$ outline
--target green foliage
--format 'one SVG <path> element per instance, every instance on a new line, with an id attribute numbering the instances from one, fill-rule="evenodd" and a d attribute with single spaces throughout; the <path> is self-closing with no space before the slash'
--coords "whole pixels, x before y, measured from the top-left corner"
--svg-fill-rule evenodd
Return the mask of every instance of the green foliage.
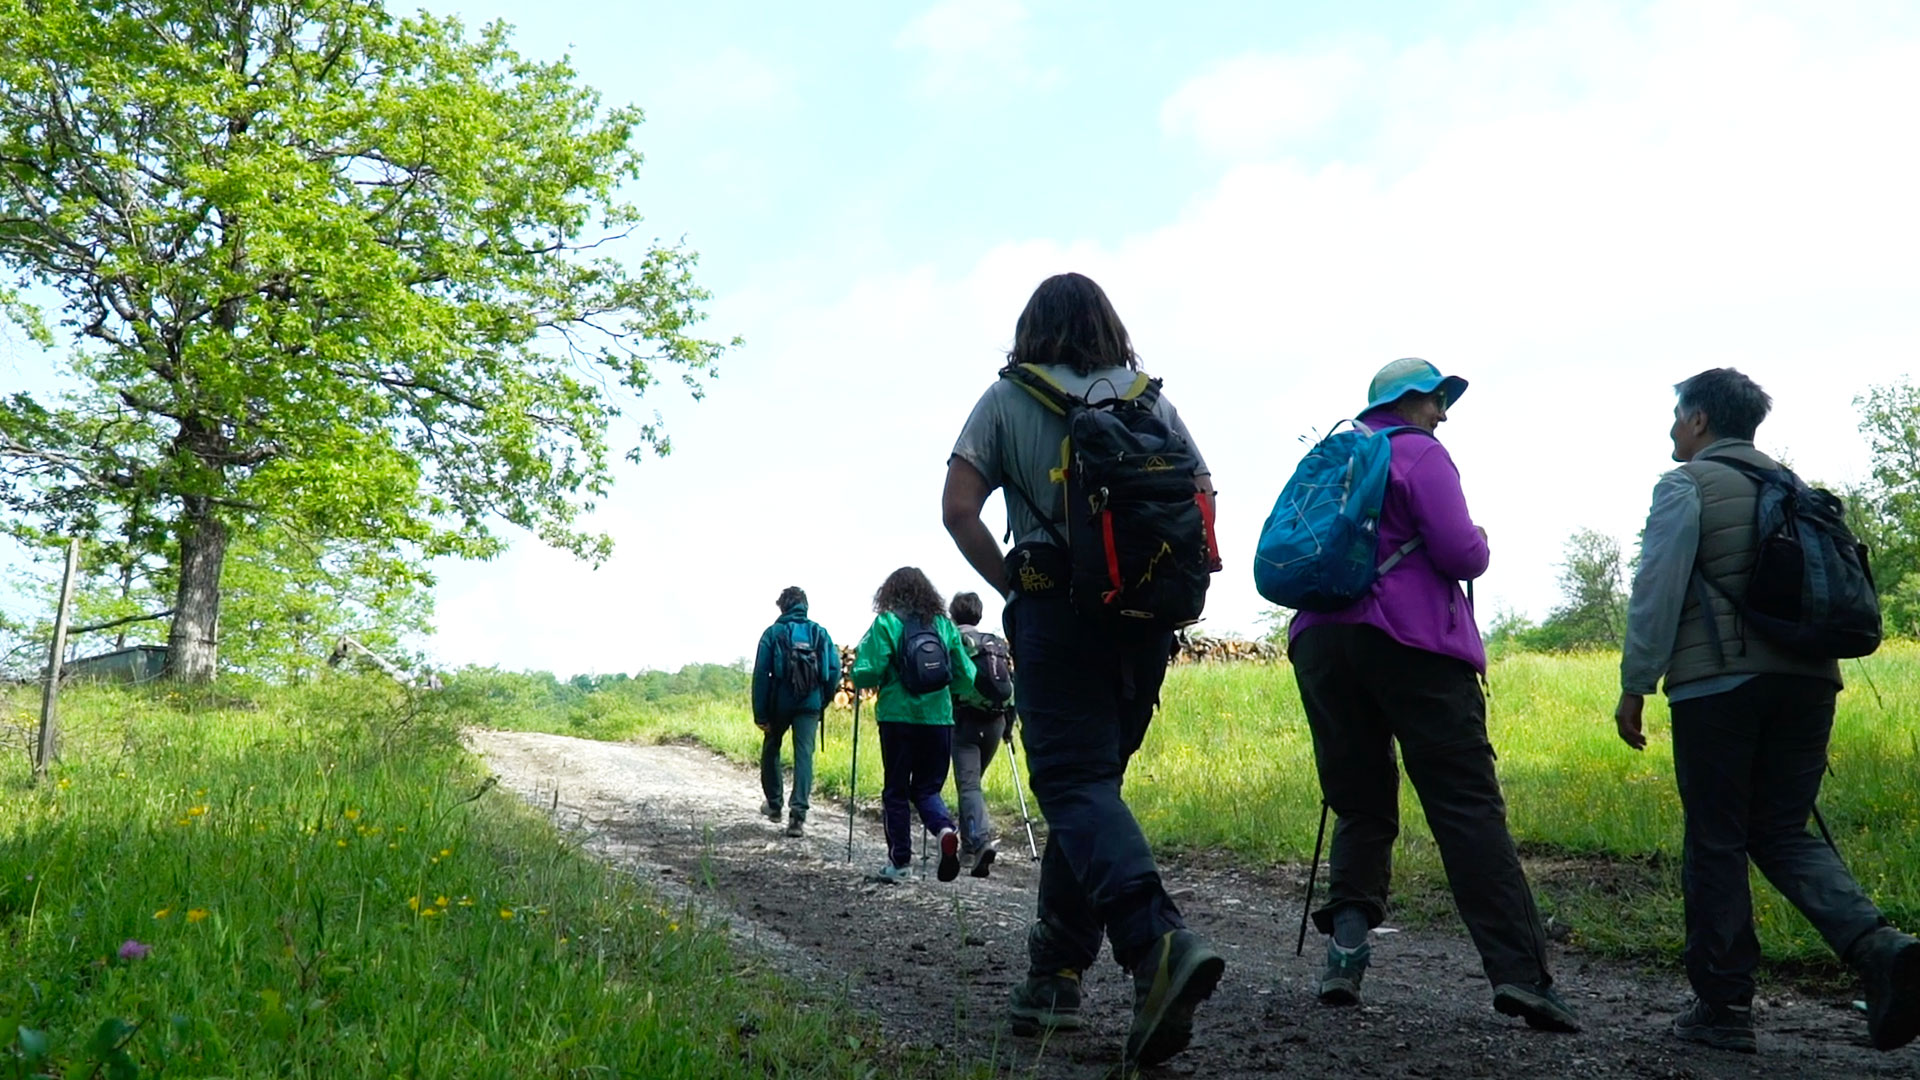
<path id="1" fill-rule="evenodd" d="M 1868 544 L 1871 554 L 1870 566 L 1882 599 L 1883 620 L 1888 633 L 1920 638 L 1920 548 L 1920 387 L 1904 382 L 1873 388 L 1853 403 L 1861 412 L 1860 428 L 1867 438 L 1873 457 L 1872 481 L 1847 493 L 1848 522 L 1858 537 Z"/>
<path id="2" fill-rule="evenodd" d="M 435 695 L 410 698 L 383 678 L 337 680 L 248 702 L 134 691 L 77 690 L 62 703 L 70 737 L 51 783 L 30 788 L 22 754 L 0 756 L 0 1074 L 71 1076 L 503 1077 L 593 1075 L 667 1077 L 860 1076 L 906 1072 L 910 1062 L 871 1061 L 877 1033 L 731 948 L 726 931 L 636 885 L 632 875 L 593 863 L 517 799 L 495 788 L 457 747 L 455 717 Z M 32 713 L 28 700 L 0 701 L 17 723 Z"/>

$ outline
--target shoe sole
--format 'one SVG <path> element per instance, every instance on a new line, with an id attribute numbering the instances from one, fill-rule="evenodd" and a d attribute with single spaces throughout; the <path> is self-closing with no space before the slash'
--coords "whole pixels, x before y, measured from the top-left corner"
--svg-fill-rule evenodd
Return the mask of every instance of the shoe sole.
<path id="1" fill-rule="evenodd" d="M 1672 1029 L 1675 1036 L 1683 1040 L 1717 1049 L 1750 1054 L 1757 1054 L 1757 1038 L 1753 1032 L 1731 1032 L 1717 1028 L 1684 1026 L 1676 1023 Z"/>
<path id="2" fill-rule="evenodd" d="M 980 852 L 970 872 L 971 876 L 975 878 L 987 878 L 996 855 L 995 850 L 990 848 Z"/>
<path id="3" fill-rule="evenodd" d="M 1360 1002 L 1358 987 L 1345 980 L 1329 980 L 1321 984 L 1319 991 L 1319 1001 L 1324 1005 L 1340 1007 L 1357 1006 Z"/>
<path id="4" fill-rule="evenodd" d="M 1875 1049 L 1883 1051 L 1899 1049 L 1920 1036 L 1920 944 L 1908 944 L 1895 953 L 1889 975 L 1889 1008 L 1878 1025 L 1870 1025 L 1870 1038 Z"/>
<path id="5" fill-rule="evenodd" d="M 1569 1034 L 1579 1033 L 1582 1029 L 1576 1018 L 1560 1015 L 1551 1004 L 1543 1000 L 1531 1000 L 1517 991 L 1504 988 L 1496 993 L 1494 1003 L 1495 1010 L 1504 1015 L 1520 1017 L 1532 1029 Z"/>
<path id="6" fill-rule="evenodd" d="M 937 871 L 937 879 L 942 882 L 951 882 L 959 876 L 960 865 L 959 858 L 959 836 L 951 830 L 942 834 L 940 841 L 940 855 Z"/>
<path id="7" fill-rule="evenodd" d="M 1169 988 L 1155 1015 L 1146 1016 L 1144 1025 L 1136 1018 L 1135 1029 L 1146 1032 L 1139 1039 L 1139 1050 L 1128 1055 L 1128 1063 L 1139 1066 L 1159 1065 L 1184 1050 L 1191 1040 L 1193 1014 L 1198 1005 L 1211 996 L 1224 972 L 1225 960 L 1202 947 L 1195 947 L 1177 970 L 1169 973 Z M 1133 1050 L 1135 1038 L 1130 1035 L 1127 1049 Z"/>
<path id="8" fill-rule="evenodd" d="M 1031 1037 L 1049 1032 L 1082 1030 L 1084 1022 L 1080 1014 L 1041 1010 L 1030 1013 L 1009 1013 L 1009 1027 L 1014 1036 Z"/>

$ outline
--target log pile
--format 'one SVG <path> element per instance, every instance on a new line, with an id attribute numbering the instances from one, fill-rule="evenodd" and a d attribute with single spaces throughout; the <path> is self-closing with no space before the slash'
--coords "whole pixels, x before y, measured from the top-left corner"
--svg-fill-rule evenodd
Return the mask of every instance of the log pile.
<path id="1" fill-rule="evenodd" d="M 1281 657 L 1281 651 L 1269 642 L 1232 638 L 1214 637 L 1202 634 L 1184 632 L 1177 636 L 1173 663 L 1271 662 Z"/>

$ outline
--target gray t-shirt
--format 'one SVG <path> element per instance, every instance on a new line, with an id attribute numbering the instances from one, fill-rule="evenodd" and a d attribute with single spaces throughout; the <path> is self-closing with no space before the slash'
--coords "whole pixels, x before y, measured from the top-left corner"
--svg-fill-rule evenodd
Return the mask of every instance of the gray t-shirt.
<path id="1" fill-rule="evenodd" d="M 1051 515 L 1056 526 L 1064 522 L 1064 486 L 1053 482 L 1050 471 L 1060 466 L 1061 443 L 1067 436 L 1066 419 L 1051 412 L 1026 390 L 1005 378 L 996 380 L 979 399 L 957 439 L 950 457 L 962 459 L 978 470 L 992 488 L 1018 487 Z M 1041 369 L 1074 395 L 1098 399 L 1122 393 L 1133 384 L 1137 373 L 1124 368 L 1109 368 L 1082 375 L 1065 366 L 1051 365 Z M 1009 491 L 1004 494 L 1015 543 L 1052 539 L 1021 497 Z M 1171 403 L 1163 395 L 1154 407 L 1157 415 L 1189 442 L 1199 463 L 1194 475 L 1209 475 L 1198 448 Z"/>

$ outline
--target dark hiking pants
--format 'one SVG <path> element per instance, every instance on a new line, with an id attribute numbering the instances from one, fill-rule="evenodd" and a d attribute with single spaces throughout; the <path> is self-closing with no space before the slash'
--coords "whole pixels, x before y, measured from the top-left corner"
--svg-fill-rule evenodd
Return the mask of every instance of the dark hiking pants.
<path id="1" fill-rule="evenodd" d="M 1440 853 L 1453 896 L 1491 982 L 1550 985 L 1544 930 L 1509 831 L 1485 720 L 1485 703 L 1474 668 L 1464 661 L 1405 646 L 1372 626 L 1333 624 L 1307 628 L 1292 642 L 1290 657 L 1310 725 L 1323 797 L 1337 816 L 1328 861 L 1331 899 L 1313 915 L 1321 933 L 1331 934 L 1334 911 L 1350 904 L 1363 910 L 1371 928 L 1385 919 L 1394 844 L 1399 824 L 1396 742 Z"/>
<path id="2" fill-rule="evenodd" d="M 1749 857 L 1779 892 L 1803 914 L 1842 958 L 1861 936 L 1886 922 L 1832 849 L 1807 829 L 1825 768 L 1836 695 L 1834 684 L 1817 678 L 1773 674 L 1757 676 L 1729 691 L 1671 704 L 1674 766 L 1685 817 L 1683 876 L 1686 927 L 1685 964 L 1696 995 L 1713 1005 L 1750 1002 L 1760 950 L 1753 926 L 1748 867 Z"/>
<path id="3" fill-rule="evenodd" d="M 817 733 L 821 717 L 816 713 L 802 713 L 770 721 L 764 730 L 761 754 L 761 781 L 766 802 L 777 810 L 782 806 L 784 781 L 781 757 L 782 743 L 787 732 L 792 731 L 794 770 L 791 798 L 786 803 L 793 818 L 804 820 L 810 808 L 810 792 L 812 784 Z"/>
<path id="4" fill-rule="evenodd" d="M 1127 762 L 1141 744 L 1158 698 L 1172 641 L 1169 632 L 1122 635 L 1075 612 L 1063 596 L 1022 595 L 1008 605 L 1005 624 L 1015 662 L 1016 699 L 1032 790 L 1049 827 L 1038 889 L 1038 922 L 1029 935 L 1031 972 L 1037 975 L 1088 969 L 1097 958 L 1104 934 L 1121 966 L 1131 969 L 1157 938 L 1185 925 L 1163 887 L 1149 846 L 1121 793 Z"/>
<path id="5" fill-rule="evenodd" d="M 878 723 L 883 769 L 883 822 L 890 861 L 901 868 L 912 863 L 914 811 L 927 831 L 937 834 L 954 826 L 940 793 L 946 782 L 950 765 L 952 725 L 897 722 Z"/>
<path id="6" fill-rule="evenodd" d="M 1006 730 L 1006 720 L 998 714 L 956 708 L 953 745 L 953 773 L 959 803 L 962 841 L 967 851 L 978 852 L 992 840 L 991 825 L 982 788 L 982 780 L 995 755 Z"/>

